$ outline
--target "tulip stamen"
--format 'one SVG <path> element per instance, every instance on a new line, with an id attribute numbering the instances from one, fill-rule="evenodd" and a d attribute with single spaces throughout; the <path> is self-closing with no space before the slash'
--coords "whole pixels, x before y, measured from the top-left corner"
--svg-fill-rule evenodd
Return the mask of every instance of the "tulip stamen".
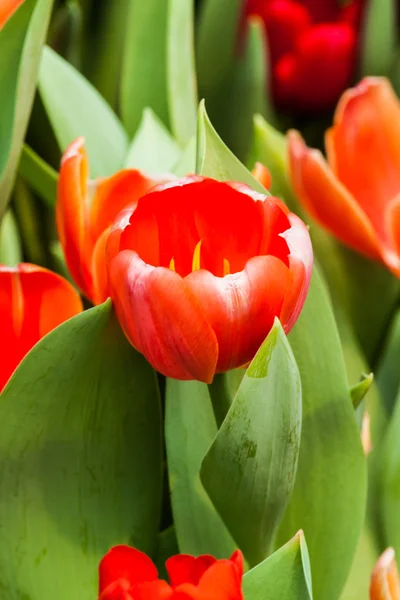
<path id="1" fill-rule="evenodd" d="M 197 244 L 194 251 L 192 263 L 192 271 L 196 271 L 201 269 L 200 261 L 200 257 L 202 239 Z"/>
<path id="2" fill-rule="evenodd" d="M 169 264 L 169 269 L 173 271 L 176 271 L 175 265 L 175 261 L 173 257 L 172 257 Z"/>
<path id="3" fill-rule="evenodd" d="M 230 262 L 226 259 L 224 257 L 223 262 L 223 276 L 229 275 L 231 271 L 230 264 Z"/>

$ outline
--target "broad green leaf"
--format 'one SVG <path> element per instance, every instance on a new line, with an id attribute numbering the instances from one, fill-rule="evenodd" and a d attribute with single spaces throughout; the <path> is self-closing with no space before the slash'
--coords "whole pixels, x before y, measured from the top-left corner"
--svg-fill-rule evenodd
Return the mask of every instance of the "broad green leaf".
<path id="1" fill-rule="evenodd" d="M 22 251 L 20 237 L 16 221 L 12 212 L 9 208 L 0 224 L 0 264 L 11 266 L 15 266 L 22 261 Z"/>
<path id="2" fill-rule="evenodd" d="M 175 137 L 183 147 L 190 141 L 196 130 L 197 104 L 196 73 L 195 66 L 193 33 L 194 11 L 194 0 L 164 0 L 168 5 L 167 61 L 167 80 L 169 115 L 171 129 Z"/>
<path id="3" fill-rule="evenodd" d="M 361 69 L 362 75 L 388 75 L 392 66 L 397 40 L 398 42 L 397 25 L 397 16 L 398 4 L 397 0 L 369 0 L 366 6 L 366 13 L 364 17 L 364 29 L 362 37 L 361 62 Z"/>
<path id="4" fill-rule="evenodd" d="M 193 136 L 182 153 L 178 162 L 174 166 L 172 170 L 174 174 L 178 177 L 182 177 L 186 175 L 195 173 L 196 169 L 196 136 Z"/>
<path id="5" fill-rule="evenodd" d="M 257 191 L 265 194 L 267 192 L 263 187 L 252 175 L 233 153 L 228 149 L 213 127 L 206 113 L 204 102 L 202 101 L 199 108 L 196 169 L 197 173 L 222 181 L 229 180 L 240 181 L 247 184 Z"/>
<path id="6" fill-rule="evenodd" d="M 253 143 L 249 163 L 252 169 L 255 162 L 260 162 L 268 168 L 271 174 L 272 179 L 272 183 L 270 191 L 273 195 L 282 198 L 291 209 L 299 214 L 298 205 L 290 185 L 288 174 L 286 137 L 265 120 L 262 115 L 258 114 L 254 118 Z"/>
<path id="7" fill-rule="evenodd" d="M 327 294 L 315 268 L 310 288 L 303 311 L 288 338 L 300 371 L 303 394 L 303 411 L 302 434 L 296 484 L 280 530 L 279 541 L 284 541 L 302 527 L 306 535 L 313 572 L 313 591 L 316 600 L 336 600 L 347 578 L 353 559 L 364 518 L 366 494 L 366 463 L 351 400 L 340 341 Z"/>
<path id="8" fill-rule="evenodd" d="M 303 532 L 299 531 L 293 538 L 268 558 L 244 575 L 243 588 L 245 600 L 312 600 L 312 585 L 309 559 L 307 547 Z"/>
<path id="9" fill-rule="evenodd" d="M 151 109 L 147 108 L 143 112 L 142 120 L 140 124 L 129 148 L 125 163 L 125 167 L 140 169 L 148 174 L 153 175 L 171 172 L 174 166 L 181 157 L 181 151 L 179 146 L 164 125 L 154 113 Z"/>
<path id="10" fill-rule="evenodd" d="M 0 31 L 0 80 L 1 100 L 0 125 L 0 220 L 4 213 L 13 185 L 19 158 L 30 114 L 36 86 L 38 69 L 42 47 L 46 34 L 52 7 L 52 0 L 25 0 Z"/>
<path id="11" fill-rule="evenodd" d="M 24 144 L 21 155 L 18 170 L 19 174 L 38 196 L 46 202 L 50 207 L 54 207 L 56 201 L 58 173 L 39 156 L 26 144 Z"/>
<path id="12" fill-rule="evenodd" d="M 64 151 L 68 144 L 81 135 L 85 138 L 90 164 L 90 170 L 92 177 L 108 176 L 122 168 L 128 146 L 126 134 L 120 122 L 110 107 L 95 88 L 72 66 L 47 46 L 43 53 L 39 77 L 39 91 L 61 151 Z"/>
<path id="13" fill-rule="evenodd" d="M 254 114 L 259 113 L 270 119 L 274 118 L 273 110 L 268 97 L 269 83 L 267 47 L 267 43 L 264 25 L 260 18 L 251 18 L 248 23 L 248 29 L 246 39 L 246 45 L 243 52 L 236 60 L 235 66 L 229 91 L 229 101 L 225 102 L 223 110 L 224 117 L 221 121 L 222 134 L 231 149 L 240 157 L 247 158 L 252 139 L 252 125 Z"/>
<path id="14" fill-rule="evenodd" d="M 97 597 L 97 567 L 102 555 L 116 543 L 132 544 L 151 554 L 156 549 L 161 503 L 162 456 L 160 408 L 155 374 L 146 361 L 126 341 L 108 302 L 78 315 L 52 332 L 37 344 L 20 365 L 1 395 L 0 410 L 0 527 L 6 543 L 0 547 L 0 596 L 12 600 L 92 599 Z"/>
<path id="15" fill-rule="evenodd" d="M 190 382 L 167 379 L 166 398 L 165 433 L 168 463 L 168 473 L 176 535 L 180 552 L 196 555 L 211 554 L 219 558 L 228 558 L 235 548 L 235 545 L 200 481 L 200 471 L 201 463 L 217 432 L 217 427 L 208 391 L 207 385 L 199 382 Z"/>
<path id="16" fill-rule="evenodd" d="M 206 96 L 225 83 L 231 71 L 237 47 L 240 21 L 245 0 L 203 0 L 201 7 L 198 30 L 196 53 L 199 84 L 201 94 Z"/>
<path id="17" fill-rule="evenodd" d="M 250 365 L 221 427 L 202 464 L 201 478 L 205 488 L 227 527 L 241 549 L 250 565 L 256 565 L 264 560 L 268 554 L 294 486 L 300 445 L 302 401 L 300 377 L 294 357 L 280 323 L 277 319 L 271 331 Z"/>
<path id="18" fill-rule="evenodd" d="M 380 471 L 381 475 L 380 500 L 380 514 L 383 527 L 384 539 L 385 546 L 388 545 L 392 546 L 399 557 L 400 553 L 400 392 L 398 393 L 394 411 L 383 444 L 384 444 L 380 455 Z"/>
<path id="19" fill-rule="evenodd" d="M 368 374 L 362 373 L 361 376 L 361 380 L 356 384 L 351 387 L 350 392 L 352 401 L 354 408 L 358 407 L 370 389 L 374 379 L 373 373 Z"/>
<path id="20" fill-rule="evenodd" d="M 389 334 L 379 360 L 378 365 L 376 378 L 388 415 L 392 414 L 398 391 L 400 388 L 400 371 L 399 367 L 400 345 L 400 311 L 397 311 L 390 326 Z"/>
<path id="21" fill-rule="evenodd" d="M 168 112 L 167 77 L 167 63 L 166 59 L 167 41 L 168 0 L 130 0 L 130 5 L 127 17 L 127 23 L 121 83 L 121 109 L 123 122 L 130 136 L 134 135 L 141 121 L 143 110 L 149 106 L 165 125 L 169 125 Z"/>

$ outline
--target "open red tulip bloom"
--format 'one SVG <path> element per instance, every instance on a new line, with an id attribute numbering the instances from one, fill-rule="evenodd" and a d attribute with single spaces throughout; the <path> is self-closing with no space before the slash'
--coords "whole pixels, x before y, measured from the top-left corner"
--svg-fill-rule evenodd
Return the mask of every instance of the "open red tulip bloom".
<path id="1" fill-rule="evenodd" d="M 370 592 L 370 600 L 400 600 L 400 584 L 399 575 L 395 559 L 395 554 L 393 548 L 388 548 L 379 559 L 375 567 L 371 577 Z"/>
<path id="2" fill-rule="evenodd" d="M 359 24 L 363 0 L 354 0 L 344 5 L 338 0 L 248 0 L 246 14 L 259 16 L 264 24 L 268 42 L 268 57 L 271 62 L 272 82 L 272 90 L 276 102 L 282 109 L 311 113 L 329 110 L 336 102 L 340 95 L 349 84 L 356 66 Z"/>
<path id="3" fill-rule="evenodd" d="M 243 184 L 218 182 L 208 178 L 194 176 L 156 187 L 119 215 L 110 235 L 107 248 L 110 291 L 120 322 L 129 340 L 161 374 L 179 379 L 195 379 L 210 383 L 215 373 L 242 366 L 251 360 L 272 327 L 275 317 L 279 317 L 287 333 L 293 326 L 302 308 L 308 289 L 313 259 L 307 226 L 278 199 L 259 194 Z"/>
<path id="4" fill-rule="evenodd" d="M 89 165 L 83 138 L 78 138 L 67 149 L 63 156 L 60 171 L 56 211 L 58 235 L 61 242 L 69 269 L 75 281 L 85 295 L 96 304 L 102 303 L 109 295 L 105 259 L 105 247 L 111 224 L 117 215 L 126 204 L 134 202 L 155 185 L 171 179 L 171 175 L 151 178 L 136 169 L 125 169 L 108 178 L 104 178 L 93 181 L 89 181 Z"/>
<path id="5" fill-rule="evenodd" d="M 70 283 L 60 276 L 39 266 L 28 264 L 21 264 L 15 268 L 0 266 L 0 309 L 1 335 L 0 392 L 15 369 L 28 351 L 45 335 L 60 324 L 82 310 L 82 304 L 79 296 Z"/>
<path id="6" fill-rule="evenodd" d="M 293 131 L 288 133 L 291 178 L 295 190 L 305 209 L 334 235 L 350 247 L 371 258 L 380 260 L 388 266 L 396 276 L 400 276 L 400 104 L 388 81 L 382 78 L 366 78 L 354 88 L 345 92 L 339 103 L 335 114 L 334 125 L 326 134 L 327 164 L 319 151 L 308 149 L 298 133 Z"/>
<path id="7" fill-rule="evenodd" d="M 100 563 L 99 574 L 99 600 L 244 600 L 241 588 L 243 572 L 243 558 L 240 551 L 235 551 L 229 560 L 216 560 L 213 556 L 205 555 L 196 558 L 189 555 L 177 555 L 168 559 L 166 563 L 170 584 L 163 580 L 158 579 L 157 569 L 149 557 L 136 549 L 125 546 L 116 546 L 107 553 Z"/>
<path id="8" fill-rule="evenodd" d="M 24 1 L 25 0 L 0 0 L 0 30 Z"/>

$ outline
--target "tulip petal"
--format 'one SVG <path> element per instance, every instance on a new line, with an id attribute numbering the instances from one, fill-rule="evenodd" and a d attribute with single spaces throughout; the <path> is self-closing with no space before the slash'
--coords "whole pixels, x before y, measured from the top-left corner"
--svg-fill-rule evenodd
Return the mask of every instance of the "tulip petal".
<path id="1" fill-rule="evenodd" d="M 195 271 L 186 277 L 186 281 L 202 308 L 217 338 L 219 350 L 217 372 L 221 372 L 244 365 L 252 359 L 272 327 L 275 316 L 280 314 L 289 281 L 289 270 L 280 259 L 273 256 L 258 256 L 252 258 L 247 262 L 243 271 L 220 278 L 205 270 Z"/>
<path id="2" fill-rule="evenodd" d="M 252 174 L 263 186 L 267 190 L 271 189 L 272 181 L 272 177 L 270 172 L 267 167 L 265 167 L 261 162 L 256 162 L 254 167 L 252 170 Z"/>
<path id="3" fill-rule="evenodd" d="M 91 296 L 92 277 L 87 265 L 87 256 L 91 254 L 89 236 L 85 235 L 86 217 L 86 209 L 88 186 L 89 166 L 83 138 L 77 138 L 67 149 L 62 159 L 58 184 L 56 212 L 56 221 L 58 234 L 69 270 L 74 280 L 87 297 Z"/>
<path id="4" fill-rule="evenodd" d="M 24 0 L 1 0 L 0 5 L 0 31 L 2 28 L 15 11 L 17 10 Z"/>
<path id="5" fill-rule="evenodd" d="M 162 267 L 157 268 L 144 263 L 135 251 L 126 250 L 119 253 L 111 262 L 108 270 L 111 294 L 121 325 L 131 342 L 161 374 L 183 380 L 195 379 L 209 383 L 214 376 L 218 353 L 218 347 L 216 337 L 196 299 L 186 281 L 177 273 Z"/>
<path id="6" fill-rule="evenodd" d="M 378 561 L 371 576 L 370 593 L 370 600 L 400 600 L 400 583 L 399 576 L 395 559 L 395 554 L 393 548 L 388 548 L 381 556 Z"/>
<path id="7" fill-rule="evenodd" d="M 292 183 L 299 199 L 303 206 L 313 217 L 333 234 L 346 244 L 371 258 L 380 258 L 378 242 L 371 224 L 366 215 L 355 200 L 330 169 L 319 151 L 308 149 L 300 135 L 294 131 L 290 131 L 288 135 L 289 160 Z"/>
<path id="8" fill-rule="evenodd" d="M 306 226 L 296 215 L 291 214 L 287 217 L 292 227 L 281 235 L 285 240 L 290 250 L 289 261 L 290 281 L 287 293 L 285 297 L 280 316 L 280 320 L 286 333 L 290 331 L 297 319 L 303 307 L 307 294 L 312 273 L 313 263 L 313 254 L 311 242 Z"/>
<path id="9" fill-rule="evenodd" d="M 360 84 L 344 93 L 337 107 L 333 126 L 326 134 L 326 145 L 329 164 L 338 178 L 354 197 L 371 222 L 381 242 L 387 245 L 389 241 L 389 235 L 383 215 L 390 202 L 400 193 L 400 104 L 388 80 L 370 77 L 363 80 Z"/>
<path id="10" fill-rule="evenodd" d="M 170 557 L 166 562 L 166 566 L 170 582 L 173 587 L 176 587 L 184 583 L 190 583 L 197 586 L 201 578 L 207 569 L 216 562 L 215 558 L 209 555 L 204 555 L 197 557 L 185 554 L 181 554 Z"/>
<path id="11" fill-rule="evenodd" d="M 92 272 L 92 302 L 97 305 L 103 303 L 109 296 L 109 289 L 106 263 L 107 245 L 111 228 L 107 228 L 99 237 L 94 247 L 92 255 L 92 264 L 91 268 Z"/>
<path id="12" fill-rule="evenodd" d="M 386 216 L 388 221 L 387 226 L 391 239 L 390 247 L 384 250 L 384 258 L 386 263 L 395 275 L 400 278 L 400 194 L 389 205 Z"/>
<path id="13" fill-rule="evenodd" d="M 60 324 L 78 313 L 82 310 L 82 304 L 79 296 L 70 283 L 60 276 L 41 267 L 24 263 L 15 268 L 0 267 L 0 303 L 1 341 L 6 349 L 2 354 L 0 369 L 0 391 L 12 373 L 29 350 L 45 335 Z"/>
<path id="14" fill-rule="evenodd" d="M 124 545 L 120 545 L 111 549 L 102 559 L 99 566 L 99 592 L 100 594 L 111 585 L 120 580 L 126 580 L 132 586 L 139 583 L 152 581 L 158 579 L 158 572 L 152 560 L 145 554 L 136 549 Z"/>
<path id="15" fill-rule="evenodd" d="M 145 174 L 138 170 L 132 169 L 125 169 L 106 179 L 98 180 L 91 207 L 90 221 L 91 227 L 91 233 L 93 240 L 97 240 L 103 231 L 111 225 L 121 210 L 128 205 L 134 206 L 142 195 L 144 195 L 157 185 L 173 179 L 172 176 L 167 175 L 149 178 Z"/>
<path id="16" fill-rule="evenodd" d="M 229 560 L 219 560 L 204 573 L 197 588 L 198 598 L 204 600 L 243 600 L 243 595 L 241 587 L 241 578 L 238 572 L 236 565 Z"/>

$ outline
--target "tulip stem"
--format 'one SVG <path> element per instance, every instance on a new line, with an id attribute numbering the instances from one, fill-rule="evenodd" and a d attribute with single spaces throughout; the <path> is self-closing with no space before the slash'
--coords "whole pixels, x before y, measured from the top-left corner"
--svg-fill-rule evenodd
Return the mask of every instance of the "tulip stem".
<path id="1" fill-rule="evenodd" d="M 221 426 L 231 405 L 232 400 L 232 396 L 230 392 L 227 378 L 225 374 L 215 374 L 213 381 L 209 386 L 210 397 L 212 402 L 214 413 L 218 428 Z"/>

